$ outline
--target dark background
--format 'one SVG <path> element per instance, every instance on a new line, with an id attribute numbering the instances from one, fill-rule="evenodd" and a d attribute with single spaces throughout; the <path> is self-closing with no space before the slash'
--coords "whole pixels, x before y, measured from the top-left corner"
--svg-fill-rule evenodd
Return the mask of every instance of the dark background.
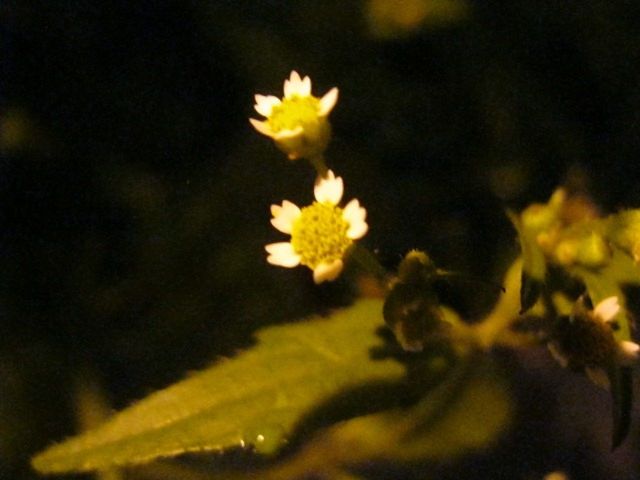
<path id="1" fill-rule="evenodd" d="M 409 248 L 426 248 L 441 266 L 496 281 L 518 248 L 503 209 L 546 199 L 560 183 L 591 194 L 606 212 L 622 206 L 640 206 L 640 8 L 635 1 L 609 0 L 407 1 L 381 12 L 389 1 L 95 1 L 5 0 L 0 3 L 0 267 L 0 478 L 36 478 L 26 465 L 30 454 L 76 431 L 74 393 L 87 378 L 99 383 L 113 407 L 119 409 L 219 357 L 251 345 L 251 333 L 260 326 L 286 321 L 349 301 L 354 292 L 347 279 L 316 288 L 307 269 L 279 269 L 266 264 L 263 245 L 282 238 L 269 224 L 269 205 L 286 198 L 303 205 L 311 199 L 312 170 L 303 162 L 291 163 L 249 125 L 254 93 L 282 95 L 282 83 L 292 69 L 311 76 L 316 96 L 338 85 L 341 97 L 331 117 L 335 135 L 327 153 L 329 165 L 346 180 L 346 199 L 356 197 L 367 207 L 370 231 L 364 241 L 391 268 Z M 608 396 L 580 378 L 559 371 L 543 351 L 502 358 L 514 371 L 514 392 L 519 401 L 519 424 L 495 450 L 440 470 L 443 478 L 488 478 L 537 479 L 550 470 L 563 469 L 577 479 L 636 478 L 639 422 L 634 423 L 630 440 L 614 454 L 609 453 Z M 452 297 L 471 318 L 481 297 L 475 286 Z M 423 473 L 409 469 L 392 477 L 423 478 Z M 427 10 L 406 13 L 415 3 Z"/>

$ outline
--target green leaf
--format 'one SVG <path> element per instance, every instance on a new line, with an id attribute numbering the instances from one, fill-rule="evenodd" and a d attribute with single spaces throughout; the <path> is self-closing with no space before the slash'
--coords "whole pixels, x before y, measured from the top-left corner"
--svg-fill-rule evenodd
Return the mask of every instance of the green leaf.
<path id="1" fill-rule="evenodd" d="M 428 392 L 416 405 L 406 408 L 400 408 L 358 417 L 345 421 L 321 432 L 293 457 L 258 476 L 266 480 L 288 478 L 300 478 L 312 471 L 330 478 L 327 474 L 340 466 L 347 469 L 373 461 L 394 463 L 403 462 L 440 462 L 480 449 L 490 447 L 508 427 L 513 416 L 513 406 L 505 380 L 498 374 L 490 361 L 471 355 L 448 372 L 447 378 Z"/>
<path id="2" fill-rule="evenodd" d="M 410 413 L 413 417 L 414 426 L 396 447 L 399 457 L 408 460 L 441 460 L 461 455 L 471 450 L 486 448 L 504 432 L 511 420 L 513 413 L 512 403 L 506 383 L 489 361 L 470 358 L 467 365 L 461 365 L 459 375 L 453 376 L 424 398 Z"/>
<path id="3" fill-rule="evenodd" d="M 547 266 L 544 254 L 536 242 L 536 235 L 540 232 L 536 229 L 528 228 L 523 223 L 520 216 L 512 212 L 507 212 L 507 214 L 517 232 L 523 261 L 521 279 L 520 302 L 521 306 L 520 313 L 524 313 L 531 309 L 538 299 L 542 291 L 547 271 Z"/>
<path id="4" fill-rule="evenodd" d="M 614 333 L 617 340 L 631 340 L 631 324 L 626 305 L 626 297 L 623 290 L 624 285 L 640 285 L 640 270 L 631 256 L 618 248 L 612 246 L 612 255 L 610 261 L 603 268 L 591 269 L 577 265 L 567 269 L 571 274 L 579 278 L 585 285 L 593 304 L 596 305 L 601 301 L 611 296 L 617 296 L 622 308 L 616 317 L 619 327 Z"/>
<path id="5" fill-rule="evenodd" d="M 222 450 L 230 447 L 255 444 L 259 451 L 271 453 L 284 443 L 303 417 L 320 404 L 349 389 L 370 383 L 395 382 L 404 377 L 405 369 L 396 359 L 372 359 L 371 350 L 382 343 L 375 331 L 382 323 L 382 303 L 378 300 L 363 300 L 351 307 L 324 318 L 316 318 L 293 324 L 265 328 L 257 333 L 257 345 L 234 358 L 222 360 L 208 369 L 152 395 L 119 413 L 100 427 L 54 446 L 37 455 L 32 461 L 34 468 L 43 473 L 101 470 L 106 467 L 145 463 L 158 457 L 179 455 L 185 452 Z"/>
<path id="6" fill-rule="evenodd" d="M 377 415 L 377 420 L 386 424 L 384 428 L 399 433 L 397 442 L 385 446 L 386 453 L 378 452 L 394 460 L 415 461 L 431 460 L 438 461 L 465 454 L 469 451 L 487 447 L 507 428 L 512 416 L 512 405 L 504 379 L 496 373 L 489 361 L 471 357 L 456 367 L 448 379 L 426 395 L 417 405 L 403 412 L 391 414 L 383 413 Z M 381 438 L 389 438 L 389 432 L 380 431 Z"/>

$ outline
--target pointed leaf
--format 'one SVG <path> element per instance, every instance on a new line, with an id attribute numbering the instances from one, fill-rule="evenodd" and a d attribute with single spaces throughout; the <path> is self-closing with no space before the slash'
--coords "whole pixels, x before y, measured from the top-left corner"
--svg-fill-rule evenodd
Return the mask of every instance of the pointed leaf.
<path id="1" fill-rule="evenodd" d="M 546 275 L 547 269 L 546 260 L 543 252 L 538 245 L 536 241 L 536 237 L 539 232 L 535 229 L 527 228 L 523 223 L 519 215 L 512 212 L 507 212 L 509 217 L 517 232 L 520 245 L 523 262 L 522 269 L 520 299 L 521 306 L 520 313 L 524 313 L 531 309 L 537 301 L 542 291 Z"/>
<path id="2" fill-rule="evenodd" d="M 521 306 L 519 314 L 524 314 L 535 305 L 542 292 L 544 286 L 543 282 L 532 277 L 525 271 L 523 270 L 521 277 L 520 304 Z"/>
<path id="3" fill-rule="evenodd" d="M 96 470 L 112 466 L 143 463 L 162 456 L 174 456 L 185 452 L 219 450 L 230 447 L 256 444 L 272 451 L 283 444 L 300 419 L 317 405 L 344 390 L 370 382 L 392 382 L 404 377 L 404 367 L 393 358 L 371 359 L 370 350 L 382 342 L 375 332 L 382 323 L 382 303 L 378 300 L 363 300 L 349 308 L 335 313 L 326 318 L 316 318 L 299 323 L 265 328 L 257 333 L 257 346 L 233 358 L 221 361 L 206 370 L 150 396 L 116 415 L 101 427 L 53 446 L 35 457 L 32 462 L 37 471 L 47 473 Z"/>

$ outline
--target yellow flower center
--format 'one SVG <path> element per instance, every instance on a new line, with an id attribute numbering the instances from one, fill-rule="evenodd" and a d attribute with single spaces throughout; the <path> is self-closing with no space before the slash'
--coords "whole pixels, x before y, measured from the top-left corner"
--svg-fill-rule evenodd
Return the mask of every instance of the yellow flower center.
<path id="1" fill-rule="evenodd" d="M 293 224 L 291 242 L 294 250 L 301 258 L 301 264 L 314 269 L 321 263 L 330 263 L 343 257 L 346 250 L 352 244 L 352 240 L 346 235 L 350 224 L 343 218 L 343 209 L 327 203 L 314 202 L 311 206 L 302 208 L 300 215 Z"/>
<path id="2" fill-rule="evenodd" d="M 293 95 L 292 97 L 283 99 L 281 104 L 274 106 L 268 119 L 269 125 L 274 132 L 285 130 L 292 130 L 301 125 L 305 130 L 317 123 L 318 121 L 319 100 L 312 96 L 303 96 Z"/>

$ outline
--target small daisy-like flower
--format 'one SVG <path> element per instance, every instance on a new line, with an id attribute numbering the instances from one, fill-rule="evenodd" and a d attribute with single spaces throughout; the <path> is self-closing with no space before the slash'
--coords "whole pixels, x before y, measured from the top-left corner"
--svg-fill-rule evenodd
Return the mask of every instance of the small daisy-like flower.
<path id="1" fill-rule="evenodd" d="M 301 264 L 313 269 L 313 277 L 316 284 L 336 279 L 343 269 L 345 253 L 355 240 L 362 238 L 368 230 L 366 220 L 366 210 L 361 207 L 357 199 L 353 199 L 343 208 L 338 206 L 343 194 L 343 181 L 341 177 L 336 177 L 330 169 L 326 176 L 318 181 L 314 188 L 315 201 L 311 205 L 301 209 L 293 203 L 286 200 L 280 205 L 271 205 L 272 223 L 275 228 L 283 233 L 291 235 L 291 241 L 268 244 L 265 248 L 269 255 L 267 261 L 274 265 L 291 268 Z"/>
<path id="2" fill-rule="evenodd" d="M 606 370 L 606 366 L 612 363 L 628 367 L 638 360 L 640 353 L 640 346 L 634 342 L 625 340 L 619 341 L 615 339 L 613 333 L 616 328 L 615 318 L 620 310 L 618 296 L 611 296 L 598 303 L 592 311 L 587 310 L 579 303 L 574 314 L 566 321 L 560 322 L 554 334 L 554 339 L 548 343 L 548 347 L 553 357 L 564 367 L 579 371 L 583 370 L 592 381 L 598 385 L 608 389 L 610 385 Z"/>
<path id="3" fill-rule="evenodd" d="M 273 139 L 278 147 L 292 160 L 304 157 L 314 157 L 324 152 L 329 141 L 331 129 L 327 117 L 336 104 L 338 96 L 338 90 L 335 86 L 320 99 L 311 94 L 311 79 L 306 75 L 303 79 L 296 71 L 292 71 L 289 79 L 284 81 L 284 97 L 280 99 L 274 96 L 255 95 L 255 108 L 258 113 L 264 116 L 267 120 L 262 121 L 251 118 L 250 122 L 257 131 Z"/>

